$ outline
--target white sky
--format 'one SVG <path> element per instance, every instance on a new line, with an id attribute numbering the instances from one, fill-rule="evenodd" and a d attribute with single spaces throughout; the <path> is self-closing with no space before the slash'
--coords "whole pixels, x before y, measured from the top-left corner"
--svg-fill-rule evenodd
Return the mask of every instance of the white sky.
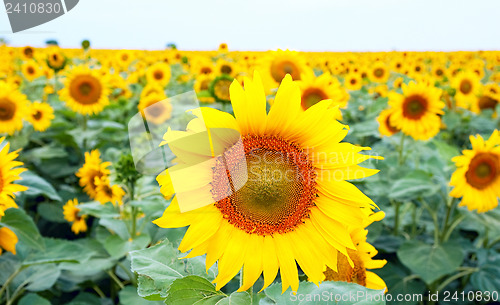
<path id="1" fill-rule="evenodd" d="M 12 34 L 5 10 L 0 9 L 0 35 L 12 45 L 19 46 L 29 45 L 40 47 L 48 39 L 56 39 L 61 47 L 79 47 L 82 39 L 90 39 L 93 48 L 104 48 L 163 49 L 168 42 L 175 42 L 180 49 L 199 50 L 216 49 L 220 42 L 227 42 L 231 50 L 262 50 L 284 48 L 308 51 L 448 50 L 477 50 L 481 49 L 500 50 L 500 0 L 325 0 L 91 0 L 80 0 L 79 4 L 64 16 L 45 24 L 23 32 Z"/>

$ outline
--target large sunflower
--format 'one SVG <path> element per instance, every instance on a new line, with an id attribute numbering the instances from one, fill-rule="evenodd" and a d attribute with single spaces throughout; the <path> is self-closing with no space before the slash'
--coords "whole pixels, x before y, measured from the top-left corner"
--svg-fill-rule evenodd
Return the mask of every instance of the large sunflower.
<path id="1" fill-rule="evenodd" d="M 60 99 L 66 102 L 67 106 L 74 111 L 84 115 L 91 114 L 96 114 L 102 111 L 104 107 L 108 105 L 109 101 L 108 97 L 110 93 L 106 79 L 97 71 L 85 66 L 77 66 L 70 69 L 67 73 L 64 88 L 59 91 Z"/>
<path id="2" fill-rule="evenodd" d="M 8 142 L 4 145 L 4 137 L 0 137 L 0 217 L 4 215 L 4 211 L 9 208 L 16 208 L 17 206 L 14 200 L 15 196 L 15 193 L 27 190 L 27 187 L 13 183 L 21 179 L 19 175 L 27 169 L 22 168 L 23 163 L 15 160 L 18 156 L 18 151 L 14 151 L 9 153 L 10 145 Z"/>
<path id="3" fill-rule="evenodd" d="M 27 97 L 18 90 L 14 85 L 10 84 L 0 81 L 0 133 L 7 133 L 11 135 L 16 131 L 21 130 L 23 126 L 23 120 L 28 110 L 28 102 Z"/>
<path id="4" fill-rule="evenodd" d="M 253 79 L 244 79 L 245 90 L 236 80 L 231 84 L 230 93 L 235 116 L 210 108 L 203 108 L 192 111 L 198 118 L 191 121 L 186 132 L 170 131 L 165 134 L 165 141 L 176 153 L 179 164 L 157 176 L 162 191 L 167 197 L 174 188 L 176 195 L 160 219 L 153 221 L 162 228 L 189 227 L 179 247 L 182 252 L 192 251 L 186 257 L 192 257 L 206 254 L 206 267 L 210 268 L 218 260 L 218 275 L 214 281 L 217 289 L 223 287 L 242 269 L 242 285 L 239 290 L 245 290 L 252 286 L 263 272 L 264 288 L 271 284 L 280 270 L 283 292 L 289 287 L 296 291 L 299 284 L 297 262 L 310 280 L 316 283 L 323 280 L 325 266 L 337 271 L 337 253 L 348 255 L 348 249 L 356 250 L 347 227 L 361 227 L 375 204 L 347 180 L 365 177 L 375 174 L 377 170 L 362 168 L 356 164 L 373 157 L 358 153 L 369 148 L 339 142 L 347 135 L 347 127 L 334 119 L 336 108 L 330 108 L 332 101 L 324 100 L 303 111 L 301 105 L 301 91 L 289 74 L 283 80 L 268 114 L 266 111 L 266 98 L 260 75 L 256 72 Z M 204 152 L 195 140 L 196 149 L 176 146 L 180 137 L 207 130 L 213 139 L 218 136 L 216 130 L 232 131 L 241 135 L 241 141 L 222 147 L 212 146 Z M 188 168 L 184 176 L 176 174 L 172 181 L 175 168 Z M 205 204 L 200 204 L 200 198 L 205 198 Z M 197 164 L 192 171 L 187 167 Z"/>
<path id="5" fill-rule="evenodd" d="M 30 105 L 30 113 L 27 117 L 27 119 L 33 126 L 36 131 L 40 131 L 42 132 L 46 130 L 51 124 L 51 122 L 54 118 L 54 111 L 51 106 L 47 103 L 41 102 L 43 103 L 35 102 Z"/>
<path id="6" fill-rule="evenodd" d="M 470 210 L 477 210 L 479 213 L 489 211 L 497 206 L 500 195 L 500 134 L 496 129 L 486 142 L 480 135 L 475 136 L 470 136 L 470 141 L 472 146 L 472 150 L 463 150 L 463 155 L 454 157 L 452 161 L 456 163 L 457 169 L 452 176 L 449 184 L 455 188 L 450 192 L 450 196 L 458 198 L 463 197 L 459 206 L 466 206 Z"/>
<path id="7" fill-rule="evenodd" d="M 392 92 L 389 93 L 389 105 L 395 110 L 391 115 L 390 121 L 391 125 L 417 140 L 426 140 L 435 136 L 439 131 L 441 124 L 441 119 L 439 115 L 444 113 L 442 109 L 446 106 L 440 99 L 441 93 L 441 89 L 423 84 L 418 84 L 411 82 L 407 85 L 403 83 L 402 88 L 403 94 Z"/>

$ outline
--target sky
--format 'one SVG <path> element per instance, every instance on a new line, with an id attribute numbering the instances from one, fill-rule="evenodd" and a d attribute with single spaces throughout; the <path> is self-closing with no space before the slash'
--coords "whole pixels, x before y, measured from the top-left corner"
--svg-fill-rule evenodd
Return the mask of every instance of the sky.
<path id="1" fill-rule="evenodd" d="M 0 38 L 6 39 L 10 45 L 42 47 L 48 39 L 56 39 L 61 47 L 79 47 L 82 39 L 89 39 L 93 48 L 130 49 L 162 49 L 172 41 L 182 50 L 215 50 L 221 42 L 226 42 L 231 50 L 248 50 L 291 49 L 305 51 L 379 51 L 404 50 L 427 51 L 480 50 L 500 50 L 500 1 L 495 0 L 335 0 L 120 0 L 81 0 L 76 7 L 61 17 L 40 26 L 12 35 L 6 11 L 0 9 Z"/>

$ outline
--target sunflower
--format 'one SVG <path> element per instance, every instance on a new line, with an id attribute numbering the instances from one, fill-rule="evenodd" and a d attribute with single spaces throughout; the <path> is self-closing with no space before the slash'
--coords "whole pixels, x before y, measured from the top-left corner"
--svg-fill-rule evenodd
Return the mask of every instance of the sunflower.
<path id="1" fill-rule="evenodd" d="M 164 94 L 152 93 L 141 99 L 138 106 L 138 110 L 147 121 L 152 123 L 158 125 L 163 123 L 171 118 L 172 110 L 172 106 L 170 102 Z"/>
<path id="2" fill-rule="evenodd" d="M 265 59 L 261 69 L 262 74 L 266 91 L 266 92 L 270 92 L 271 89 L 277 88 L 282 80 L 287 74 L 291 75 L 293 80 L 300 80 L 303 73 L 306 72 L 307 67 L 304 59 L 301 54 L 295 51 L 284 50 L 278 50 L 270 53 L 267 59 Z"/>
<path id="3" fill-rule="evenodd" d="M 476 99 L 481 87 L 480 79 L 474 72 L 466 71 L 459 71 L 456 75 L 452 80 L 451 85 L 456 91 L 455 98 L 456 102 L 456 106 L 463 108 L 468 109 L 471 105 Z"/>
<path id="4" fill-rule="evenodd" d="M 216 67 L 215 69 L 219 75 L 221 74 L 225 74 L 229 75 L 233 77 L 237 74 L 238 70 L 233 62 L 228 61 L 223 59 L 219 59 L 216 63 Z"/>
<path id="5" fill-rule="evenodd" d="M 377 61 L 376 63 L 372 65 L 371 69 L 369 71 L 369 76 L 368 74 L 369 79 L 373 82 L 383 83 L 387 82 L 387 81 L 389 77 L 389 71 L 384 63 Z"/>
<path id="6" fill-rule="evenodd" d="M 215 78 L 210 84 L 210 85 L 209 89 L 211 94 L 215 100 L 221 102 L 226 103 L 230 102 L 230 87 L 234 79 L 231 76 L 223 74 Z"/>
<path id="7" fill-rule="evenodd" d="M 60 99 L 66 102 L 67 106 L 74 111 L 84 115 L 92 114 L 96 114 L 102 111 L 109 103 L 108 97 L 110 93 L 106 79 L 100 75 L 99 71 L 91 69 L 85 66 L 76 66 L 69 70 L 66 75 L 66 79 L 64 83 L 64 88 L 59 91 Z"/>
<path id="8" fill-rule="evenodd" d="M 209 103 L 213 103 L 215 100 L 213 96 L 211 95 L 210 90 L 210 86 L 211 82 L 215 79 L 210 75 L 205 74 L 201 74 L 196 77 L 194 85 L 194 90 L 196 91 L 198 98 L 200 102 Z"/>
<path id="9" fill-rule="evenodd" d="M 27 46 L 21 50 L 22 57 L 25 59 L 32 59 L 34 55 L 35 51 L 35 49 L 33 47 Z"/>
<path id="10" fill-rule="evenodd" d="M 395 134 L 400 131 L 399 129 L 392 124 L 391 123 L 391 116 L 394 111 L 392 108 L 382 110 L 379 116 L 378 115 L 377 120 L 379 124 L 379 131 L 382 136 L 391 136 Z"/>
<path id="11" fill-rule="evenodd" d="M 54 111 L 51 106 L 47 103 L 34 102 L 30 105 L 29 109 L 30 115 L 27 116 L 27 120 L 31 123 L 36 131 L 44 132 L 51 124 L 51 122 L 54 118 Z"/>
<path id="12" fill-rule="evenodd" d="M 95 179 L 96 191 L 96 200 L 103 204 L 110 202 L 114 205 L 118 204 L 121 205 L 123 204 L 122 199 L 125 194 L 124 190 L 120 186 L 116 185 L 111 185 L 108 177 L 100 179 L 98 178 Z"/>
<path id="13" fill-rule="evenodd" d="M 99 150 L 94 150 L 89 153 L 87 151 L 85 154 L 85 162 L 83 166 L 79 169 L 76 175 L 79 179 L 79 185 L 84 188 L 84 190 L 92 199 L 96 199 L 97 191 L 96 179 L 104 179 L 109 176 L 110 172 L 108 168 L 111 164 L 110 162 L 102 162 Z"/>
<path id="14" fill-rule="evenodd" d="M 443 110 L 444 104 L 440 99 L 442 90 L 431 86 L 411 82 L 407 85 L 403 83 L 402 88 L 403 94 L 392 92 L 389 93 L 389 106 L 395 110 L 391 115 L 390 120 L 390 124 L 404 133 L 411 136 L 416 140 L 426 140 L 435 136 L 440 131 L 441 121 L 440 114 L 444 114 Z"/>
<path id="15" fill-rule="evenodd" d="M 87 215 L 79 216 L 80 210 L 77 206 L 78 205 L 78 201 L 76 198 L 68 201 L 63 207 L 63 212 L 65 220 L 72 223 L 71 229 L 75 234 L 79 234 L 81 232 L 87 232 L 87 226 L 86 221 Z"/>
<path id="16" fill-rule="evenodd" d="M 15 248 L 18 241 L 18 238 L 15 233 L 8 228 L 7 227 L 4 227 L 0 228 L 0 254 L 2 253 L 2 249 L 3 249 L 10 252 L 15 255 L 16 253 L 16 248 Z"/>
<path id="17" fill-rule="evenodd" d="M 500 102 L 500 86 L 495 83 L 485 84 L 481 91 L 481 93 L 477 96 L 476 101 L 472 103 L 470 108 L 472 112 L 479 113 L 483 110 L 490 109 L 494 111 Z"/>
<path id="18" fill-rule="evenodd" d="M 146 73 L 146 77 L 148 84 L 152 83 L 156 83 L 164 87 L 170 82 L 171 74 L 171 69 L 169 65 L 167 63 L 163 62 L 158 62 L 154 64 L 147 68 Z"/>
<path id="19" fill-rule="evenodd" d="M 19 175 L 27 169 L 22 168 L 23 163 L 15 160 L 19 154 L 18 150 L 9 153 L 10 143 L 3 145 L 4 137 L 0 137 L 0 217 L 4 215 L 4 211 L 9 208 L 17 208 L 17 205 L 14 200 L 15 196 L 15 193 L 27 190 L 27 187 L 13 183 L 21 179 Z"/>
<path id="20" fill-rule="evenodd" d="M 131 50 L 120 50 L 116 52 L 115 57 L 116 66 L 122 71 L 127 71 L 130 65 L 134 58 L 133 54 Z"/>
<path id="21" fill-rule="evenodd" d="M 497 207 L 500 194 L 500 134 L 496 129 L 486 142 L 480 135 L 469 137 L 473 149 L 462 151 L 463 155 L 451 158 L 457 167 L 451 178 L 450 185 L 455 188 L 450 192 L 450 196 L 457 198 L 462 198 L 460 206 L 466 206 L 470 211 L 475 210 L 479 213 L 488 211 Z"/>
<path id="22" fill-rule="evenodd" d="M 28 103 L 27 97 L 23 94 L 12 84 L 8 84 L 4 82 L 0 81 L 0 133 L 7 133 L 10 135 L 14 134 L 14 132 L 22 129 L 23 125 L 23 118 L 25 117 L 28 110 Z"/>
<path id="23" fill-rule="evenodd" d="M 221 43 L 219 46 L 218 51 L 223 53 L 228 52 L 228 45 L 225 43 Z"/>
<path id="24" fill-rule="evenodd" d="M 352 72 L 354 73 L 350 73 L 345 76 L 344 83 L 345 88 L 349 90 L 360 90 L 363 86 L 363 80 L 361 76 L 361 74 Z"/>
<path id="25" fill-rule="evenodd" d="M 366 219 L 366 211 L 376 207 L 374 203 L 353 185 L 345 180 L 361 178 L 375 174 L 377 170 L 362 168 L 356 164 L 373 157 L 358 153 L 369 148 L 339 142 L 347 135 L 347 127 L 334 119 L 335 108 L 330 108 L 332 101 L 324 100 L 303 111 L 301 105 L 301 94 L 298 86 L 289 74 L 284 78 L 268 114 L 266 112 L 266 97 L 260 75 L 256 72 L 253 79 L 244 79 L 245 89 L 235 80 L 231 85 L 230 94 L 235 116 L 210 108 L 199 108 L 192 111 L 198 118 L 189 123 L 187 132 L 170 131 L 165 134 L 165 142 L 175 151 L 184 150 L 185 154 L 177 153 L 180 168 L 185 168 L 195 163 L 201 166 L 183 176 L 171 168 L 157 176 L 162 192 L 171 192 L 173 185 L 176 195 L 161 218 L 153 222 L 162 228 L 189 227 L 179 247 L 182 253 L 192 249 L 187 258 L 207 254 L 205 267 L 209 268 L 218 260 L 218 275 L 214 281 L 217 290 L 224 286 L 242 269 L 242 285 L 239 292 L 252 286 L 263 272 L 264 278 L 263 289 L 271 284 L 280 270 L 283 292 L 289 287 L 296 291 L 299 284 L 297 263 L 312 282 L 318 283 L 324 279 L 323 271 L 325 266 L 337 271 L 337 253 L 347 254 L 348 249 L 356 250 L 349 234 L 348 226 L 361 227 Z M 205 131 L 205 126 L 209 129 L 212 139 L 220 138 L 215 131 L 223 130 L 223 141 L 228 141 L 228 145 L 216 145 L 212 141 L 208 149 L 177 147 L 179 137 Z M 236 141 L 229 140 L 231 132 L 238 135 Z"/>
<path id="26" fill-rule="evenodd" d="M 56 72 L 61 70 L 65 67 L 67 60 L 63 53 L 61 51 L 58 47 L 51 47 L 47 55 L 47 64 L 52 70 L 56 71 Z"/>
<path id="27" fill-rule="evenodd" d="M 383 267 L 388 262 L 385 260 L 376 260 L 372 259 L 378 252 L 373 246 L 366 241 L 368 232 L 368 230 L 361 228 L 355 228 L 351 230 L 350 234 L 354 244 L 356 246 L 356 250 L 348 249 L 349 258 L 342 254 L 338 256 L 337 272 L 327 267 L 325 273 L 325 280 L 330 281 L 336 281 L 353 282 L 371 289 L 381 290 L 382 289 L 387 290 L 387 287 L 384 281 L 377 275 L 366 269 L 378 269 Z M 375 221 L 379 221 L 385 217 L 384 212 L 378 212 L 369 216 L 368 225 Z M 349 259 L 351 259 L 354 263 L 354 267 L 350 266 Z"/>
<path id="28" fill-rule="evenodd" d="M 156 94 L 165 95 L 164 87 L 159 84 L 155 83 L 151 83 L 149 84 L 145 84 L 147 85 L 143 88 L 141 92 L 140 99 L 142 99 L 151 94 Z"/>
<path id="29" fill-rule="evenodd" d="M 24 76 L 28 81 L 32 81 L 37 78 L 41 76 L 42 76 L 42 71 L 37 63 L 33 60 L 29 60 L 29 61 L 24 62 L 21 67 L 21 71 Z"/>
<path id="30" fill-rule="evenodd" d="M 334 101 L 333 105 L 337 105 L 342 108 L 346 108 L 348 97 L 346 100 L 345 96 L 349 94 L 341 88 L 340 84 L 336 79 L 334 80 L 330 73 L 326 72 L 321 75 L 316 77 L 311 69 L 301 75 L 301 80 L 297 82 L 302 93 L 301 100 L 302 108 L 305 110 L 322 100 L 329 99 Z"/>

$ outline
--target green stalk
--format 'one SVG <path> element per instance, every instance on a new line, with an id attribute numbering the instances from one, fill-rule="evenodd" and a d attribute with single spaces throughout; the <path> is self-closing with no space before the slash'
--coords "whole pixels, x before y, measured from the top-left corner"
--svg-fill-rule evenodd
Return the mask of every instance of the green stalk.
<path id="1" fill-rule="evenodd" d="M 400 211 L 401 203 L 396 201 L 395 203 L 394 201 L 395 207 L 395 213 L 394 226 L 393 233 L 396 237 L 399 233 L 399 226 L 400 220 L 399 222 L 400 215 Z"/>
<path id="2" fill-rule="evenodd" d="M 2 297 L 4 292 L 7 290 L 9 285 L 14 279 L 24 268 L 22 266 L 19 268 L 13 273 L 9 276 L 3 286 L 1 287 L 0 292 L 0 301 Z"/>
<path id="3" fill-rule="evenodd" d="M 403 165 L 404 163 L 404 153 L 403 155 L 404 150 L 404 146 L 405 134 L 403 133 L 401 133 L 401 139 L 398 151 L 399 153 L 399 165 Z"/>

